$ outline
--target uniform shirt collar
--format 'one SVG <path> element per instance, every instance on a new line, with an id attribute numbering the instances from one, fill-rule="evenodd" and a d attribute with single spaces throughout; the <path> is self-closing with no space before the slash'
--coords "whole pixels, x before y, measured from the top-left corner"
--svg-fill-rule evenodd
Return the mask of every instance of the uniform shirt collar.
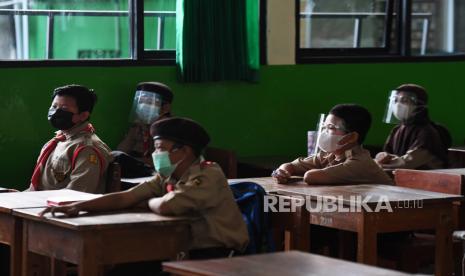
<path id="1" fill-rule="evenodd" d="M 81 132 L 82 130 L 86 128 L 89 122 L 87 121 L 85 121 L 72 127 L 71 129 L 67 130 L 60 130 L 55 133 L 58 135 L 64 134 L 67 140 L 68 139 L 69 139 Z"/>
<path id="2" fill-rule="evenodd" d="M 183 183 L 187 182 L 191 175 L 200 173 L 201 168 L 200 163 L 204 161 L 204 157 L 202 156 L 199 157 L 199 158 L 194 161 L 191 165 L 184 173 L 179 180 L 177 180 L 172 176 L 170 176 L 167 180 L 167 182 L 175 183 L 179 182 Z"/>

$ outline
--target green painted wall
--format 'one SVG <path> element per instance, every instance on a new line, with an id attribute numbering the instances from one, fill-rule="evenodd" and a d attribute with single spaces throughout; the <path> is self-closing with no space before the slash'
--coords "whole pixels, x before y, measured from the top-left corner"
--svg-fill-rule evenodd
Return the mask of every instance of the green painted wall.
<path id="1" fill-rule="evenodd" d="M 465 137 L 465 129 L 463 125 L 465 94 L 465 83 L 462 75 L 465 70 L 465 62 L 344 64 L 276 66 L 264 66 L 261 70 L 261 81 L 257 84 L 234 82 L 191 84 L 181 84 L 176 81 L 175 67 L 127 67 L 109 68 L 105 67 L 25 68 L 0 68 L 0 160 L 1 186 L 6 187 L 26 188 L 41 146 L 53 136 L 53 131 L 46 118 L 51 92 L 55 87 L 71 83 L 79 83 L 95 89 L 100 99 L 91 117 L 99 135 L 111 148 L 115 147 L 124 134 L 136 82 L 152 80 L 163 81 L 175 90 L 174 114 L 196 119 L 207 128 L 212 137 L 212 145 L 236 150 L 239 156 L 272 155 L 303 155 L 306 151 L 306 131 L 315 127 L 318 113 L 327 112 L 335 103 L 354 102 L 366 106 L 373 114 L 374 121 L 367 144 L 383 144 L 391 126 L 381 123 L 389 90 L 402 83 L 409 82 L 421 84 L 429 90 L 431 102 L 430 107 L 433 119 L 447 125 L 451 131 L 456 144 L 462 144 Z"/>

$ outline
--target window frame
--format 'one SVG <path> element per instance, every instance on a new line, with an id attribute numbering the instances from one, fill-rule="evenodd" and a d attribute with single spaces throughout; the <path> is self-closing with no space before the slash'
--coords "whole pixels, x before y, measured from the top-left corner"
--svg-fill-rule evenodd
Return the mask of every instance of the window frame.
<path id="1" fill-rule="evenodd" d="M 143 46 L 144 44 L 144 5 L 143 0 L 128 0 L 129 30 L 129 42 L 131 57 L 129 58 L 107 59 L 71 59 L 67 60 L 59 59 L 22 60 L 8 60 L 4 59 L 0 60 L 0 68 L 9 67 L 52 67 L 75 66 L 79 67 L 92 66 L 107 66 L 111 67 L 116 66 L 129 66 L 133 65 L 137 66 L 158 65 L 175 65 L 175 50 L 145 50 Z"/>
<path id="2" fill-rule="evenodd" d="M 144 20 L 143 16 L 144 6 L 144 0 L 128 0 L 129 14 L 130 44 L 131 58 L 113 59 L 81 59 L 67 60 L 53 59 L 31 60 L 0 60 L 0 68 L 50 67 L 107 67 L 130 66 L 172 66 L 176 65 L 176 55 L 175 50 L 144 50 Z M 260 43 L 260 61 L 261 65 L 266 65 L 266 6 L 267 0 L 258 0 L 260 7 Z"/>
<path id="3" fill-rule="evenodd" d="M 366 63 L 389 62 L 420 62 L 443 61 L 461 61 L 465 60 L 465 54 L 454 54 L 414 55 L 411 54 L 411 20 L 412 0 L 400 0 L 396 1 L 394 6 L 394 0 L 387 0 L 391 11 L 388 7 L 388 16 L 391 20 L 387 22 L 384 36 L 386 44 L 385 49 L 373 48 L 324 48 L 304 49 L 300 48 L 300 0 L 295 0 L 296 9 L 295 16 L 296 35 L 295 48 L 295 58 L 296 64 L 321 63 L 357 63 L 362 62 Z M 394 11 L 401 16 L 397 16 L 395 21 L 396 27 L 397 46 L 393 49 L 390 33 L 392 32 L 393 16 Z"/>

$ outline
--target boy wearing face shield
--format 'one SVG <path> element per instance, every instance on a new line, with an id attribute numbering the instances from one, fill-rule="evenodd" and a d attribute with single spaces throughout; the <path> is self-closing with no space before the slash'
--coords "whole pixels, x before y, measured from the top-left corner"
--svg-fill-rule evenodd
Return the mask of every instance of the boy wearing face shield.
<path id="1" fill-rule="evenodd" d="M 292 175 L 303 175 L 305 183 L 312 184 L 355 183 L 369 183 L 392 184 L 392 180 L 373 160 L 367 150 L 363 149 L 361 145 L 371 125 L 371 115 L 368 110 L 361 106 L 354 104 L 341 104 L 333 107 L 326 118 L 318 136 L 318 145 L 320 152 L 315 155 L 304 158 L 299 158 L 289 163 L 282 164 L 272 175 L 279 183 L 286 183 Z"/>
<path id="2" fill-rule="evenodd" d="M 89 122 L 89 118 L 97 98 L 94 91 L 83 86 L 73 84 L 56 88 L 53 93 L 51 106 L 48 112 L 48 119 L 52 126 L 58 130 L 54 138 L 43 146 L 31 178 L 30 191 L 63 189 L 63 188 L 92 193 L 103 193 L 105 186 L 105 174 L 107 166 L 112 159 L 109 147 L 98 138 L 93 127 Z"/>
<path id="3" fill-rule="evenodd" d="M 384 151 L 377 154 L 375 161 L 382 167 L 388 169 L 402 168 L 415 169 L 434 169 L 445 168 L 447 165 L 447 150 L 451 143 L 451 137 L 447 130 L 443 127 L 432 122 L 429 118 L 427 106 L 427 95 L 426 91 L 423 87 L 412 84 L 404 84 L 392 91 L 389 100 L 384 122 L 398 124 L 391 132 L 384 146 Z"/>
<path id="4" fill-rule="evenodd" d="M 108 194 L 94 200 L 64 206 L 45 209 L 42 214 L 49 212 L 61 212 L 71 216 L 76 216 L 81 211 L 106 211 L 127 208 L 140 204 L 149 208 L 156 213 L 164 215 L 195 216 L 200 218 L 193 221 L 191 226 L 193 238 L 189 253 L 191 259 L 202 258 L 227 257 L 233 250 L 242 251 L 248 243 L 248 233 L 241 214 L 221 168 L 213 162 L 203 161 L 201 154 L 209 142 L 210 138 L 205 130 L 198 124 L 190 119 L 182 118 L 169 118 L 155 122 L 151 128 L 155 150 L 152 155 L 154 164 L 157 172 L 152 179 L 126 191 Z"/>
<path id="5" fill-rule="evenodd" d="M 142 82 L 137 85 L 136 91 L 130 116 L 131 126 L 124 138 L 117 147 L 117 151 L 112 152 L 116 162 L 120 163 L 122 169 L 121 173 L 123 177 L 128 177 L 133 178 L 153 175 L 154 170 L 151 155 L 154 150 L 152 139 L 150 135 L 150 125 L 157 121 L 171 116 L 171 105 L 173 98 L 173 94 L 170 88 L 162 83 L 154 82 Z"/>

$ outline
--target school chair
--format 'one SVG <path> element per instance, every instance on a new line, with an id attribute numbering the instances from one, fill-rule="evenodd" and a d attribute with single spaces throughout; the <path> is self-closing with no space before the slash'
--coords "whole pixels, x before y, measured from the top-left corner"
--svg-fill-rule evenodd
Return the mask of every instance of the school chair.
<path id="1" fill-rule="evenodd" d="M 106 177 L 107 175 L 106 182 L 105 193 L 109 193 L 121 191 L 121 167 L 119 163 L 115 162 L 112 162 L 108 165 Z"/>
<path id="2" fill-rule="evenodd" d="M 435 237 L 433 232 L 423 231 L 425 232 L 415 232 L 411 238 L 387 243 L 383 244 L 384 253 L 383 257 L 395 262 L 396 269 L 410 272 L 417 272 L 421 265 L 434 263 L 434 259 Z M 395 185 L 408 188 L 419 189 L 435 192 L 460 195 L 465 195 L 465 176 L 457 173 L 449 173 L 442 171 L 427 171 L 404 169 L 398 169 L 394 171 Z M 464 215 L 465 207 L 462 202 L 455 202 L 453 209 L 453 229 L 465 229 L 465 219 Z M 454 243 L 454 269 L 456 273 L 461 271 L 459 260 L 461 257 L 462 247 L 460 243 Z"/>
<path id="3" fill-rule="evenodd" d="M 217 163 L 222 169 L 226 177 L 229 179 L 237 178 L 237 162 L 236 155 L 234 151 L 220 148 L 209 147 L 204 151 L 204 156 L 207 161 L 213 161 Z"/>

